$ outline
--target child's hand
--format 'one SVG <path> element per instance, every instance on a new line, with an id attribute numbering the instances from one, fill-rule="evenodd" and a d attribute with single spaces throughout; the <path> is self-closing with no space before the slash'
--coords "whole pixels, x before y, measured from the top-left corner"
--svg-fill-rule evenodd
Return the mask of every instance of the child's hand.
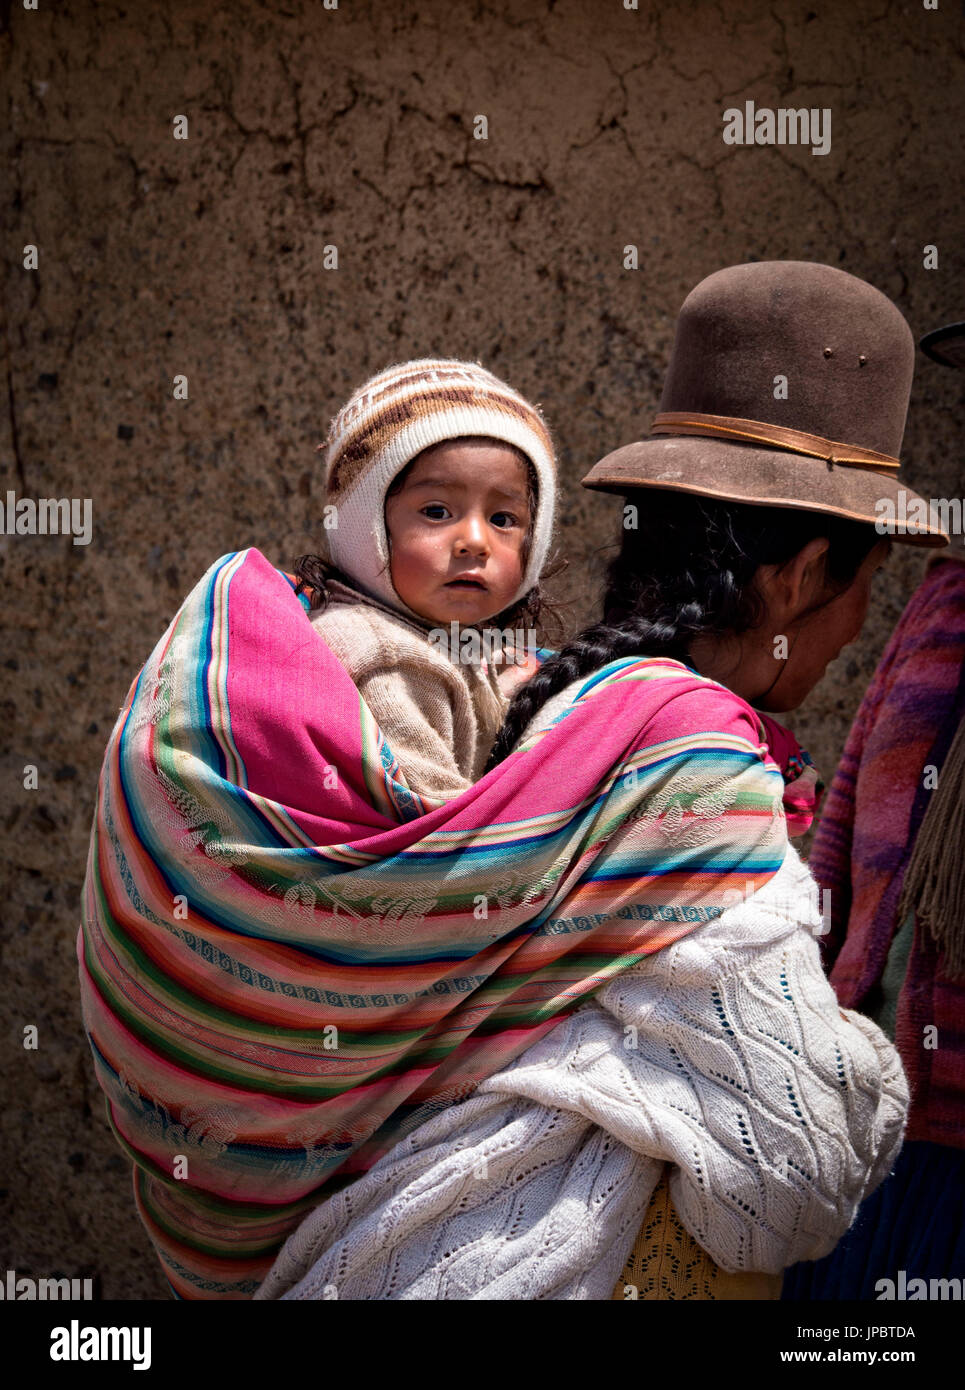
<path id="1" fill-rule="evenodd" d="M 787 782 L 788 773 L 785 769 L 784 805 L 789 838 L 803 836 L 810 828 L 824 788 L 814 767 L 808 763 L 793 781 Z"/>
<path id="2" fill-rule="evenodd" d="M 534 654 L 528 653 L 523 664 L 511 663 L 500 669 L 497 674 L 497 682 L 503 695 L 511 699 L 516 690 L 532 677 L 539 668 L 540 663 Z"/>
<path id="3" fill-rule="evenodd" d="M 805 835 L 810 828 L 825 787 L 808 755 L 789 731 L 767 715 L 757 712 L 764 728 L 770 754 L 781 769 L 785 784 L 783 800 L 789 839 Z"/>

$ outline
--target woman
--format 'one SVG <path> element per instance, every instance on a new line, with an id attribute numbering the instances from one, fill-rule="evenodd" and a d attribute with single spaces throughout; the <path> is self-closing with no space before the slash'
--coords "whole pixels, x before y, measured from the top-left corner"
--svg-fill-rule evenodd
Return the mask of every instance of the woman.
<path id="1" fill-rule="evenodd" d="M 782 796 L 765 780 L 770 733 L 751 706 L 779 712 L 797 706 L 865 620 L 872 577 L 889 549 L 875 525 L 879 498 L 898 495 L 897 460 L 911 380 L 913 344 L 900 312 L 870 286 L 828 266 L 761 262 L 720 272 L 699 285 L 682 308 L 656 435 L 605 457 L 583 485 L 627 496 L 621 552 L 610 572 L 602 618 L 550 660 L 513 699 L 490 768 L 562 739 L 574 719 L 589 738 L 608 727 L 605 695 L 615 679 L 638 681 L 641 702 L 659 693 L 661 717 L 651 720 L 647 768 L 663 764 L 664 782 L 640 805 L 639 830 L 663 841 L 665 874 L 678 877 L 675 912 L 696 912 L 700 926 L 634 964 L 501 1072 L 403 1140 L 358 1181 L 321 1205 L 289 1241 L 257 1298 L 608 1298 L 665 1168 L 675 1208 L 700 1247 L 727 1271 L 778 1273 L 789 1264 L 827 1253 L 848 1227 L 860 1200 L 884 1179 L 900 1144 L 908 1095 L 897 1056 L 880 1029 L 859 1014 L 839 1010 L 818 962 L 815 886 L 788 842 Z M 723 864 L 750 881 L 745 900 L 700 919 L 699 885 Z M 948 543 L 938 526 L 895 538 L 929 546 Z M 611 911 L 621 914 L 620 846 L 613 855 Z M 778 869 L 763 883 L 753 877 L 765 864 Z"/>
<path id="2" fill-rule="evenodd" d="M 965 1275 L 965 1048 L 962 1044 L 963 990 L 965 983 L 965 802 L 965 560 L 957 550 L 938 556 L 907 606 L 863 700 L 833 782 L 812 857 L 813 871 L 832 902 L 831 929 L 821 944 L 832 983 L 841 1002 L 866 1010 L 896 1043 L 912 1092 L 906 1140 L 892 1175 L 863 1206 L 853 1228 L 826 1259 L 790 1270 L 781 1296 L 792 1299 L 935 1298 Z"/>
<path id="3" fill-rule="evenodd" d="M 936 555 L 900 619 L 857 714 L 830 791 L 811 861 L 816 880 L 831 894 L 830 929 L 821 941 L 825 965 L 841 1002 L 865 1009 L 895 1041 L 909 1080 L 911 1100 L 905 1144 L 891 1176 L 863 1206 L 852 1230 L 826 1259 L 789 1270 L 781 1295 L 787 1299 L 944 1297 L 965 1272 L 965 1047 L 962 1040 L 965 960 L 965 556 L 959 546 Z M 942 366 L 962 369 L 965 326 L 959 322 L 932 331 L 921 340 L 922 351 Z"/>

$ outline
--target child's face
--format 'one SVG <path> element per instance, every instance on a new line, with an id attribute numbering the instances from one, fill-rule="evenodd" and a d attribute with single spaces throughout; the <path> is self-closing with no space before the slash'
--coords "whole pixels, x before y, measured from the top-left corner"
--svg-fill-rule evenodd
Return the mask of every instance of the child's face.
<path id="1" fill-rule="evenodd" d="M 424 451 L 413 464 L 400 490 L 386 499 L 385 514 L 390 543 L 390 572 L 394 588 L 406 605 L 425 619 L 445 626 L 452 620 L 469 625 L 484 621 L 506 608 L 520 585 L 523 576 L 522 547 L 530 525 L 527 466 L 513 449 L 494 440 L 445 441 Z"/>

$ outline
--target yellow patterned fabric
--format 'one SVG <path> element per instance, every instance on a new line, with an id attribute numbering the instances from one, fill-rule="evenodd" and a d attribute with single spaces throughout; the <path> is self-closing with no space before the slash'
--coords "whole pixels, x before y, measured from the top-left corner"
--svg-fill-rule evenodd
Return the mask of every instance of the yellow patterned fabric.
<path id="1" fill-rule="evenodd" d="M 663 1174 L 653 1193 L 633 1248 L 612 1296 L 616 1300 L 777 1300 L 780 1296 L 783 1276 L 760 1273 L 731 1274 L 722 1270 L 694 1240 L 681 1222 L 674 1208 L 669 1191 L 669 1165 L 665 1165 Z"/>

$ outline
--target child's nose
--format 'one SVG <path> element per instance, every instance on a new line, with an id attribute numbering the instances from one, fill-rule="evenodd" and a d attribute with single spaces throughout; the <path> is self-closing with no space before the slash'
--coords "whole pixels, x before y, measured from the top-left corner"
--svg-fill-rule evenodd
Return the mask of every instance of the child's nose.
<path id="1" fill-rule="evenodd" d="M 458 552 L 461 546 L 476 553 L 487 553 L 489 549 L 488 534 L 484 518 L 480 516 L 469 515 L 463 519 L 463 523 L 458 531 L 455 544 Z"/>

